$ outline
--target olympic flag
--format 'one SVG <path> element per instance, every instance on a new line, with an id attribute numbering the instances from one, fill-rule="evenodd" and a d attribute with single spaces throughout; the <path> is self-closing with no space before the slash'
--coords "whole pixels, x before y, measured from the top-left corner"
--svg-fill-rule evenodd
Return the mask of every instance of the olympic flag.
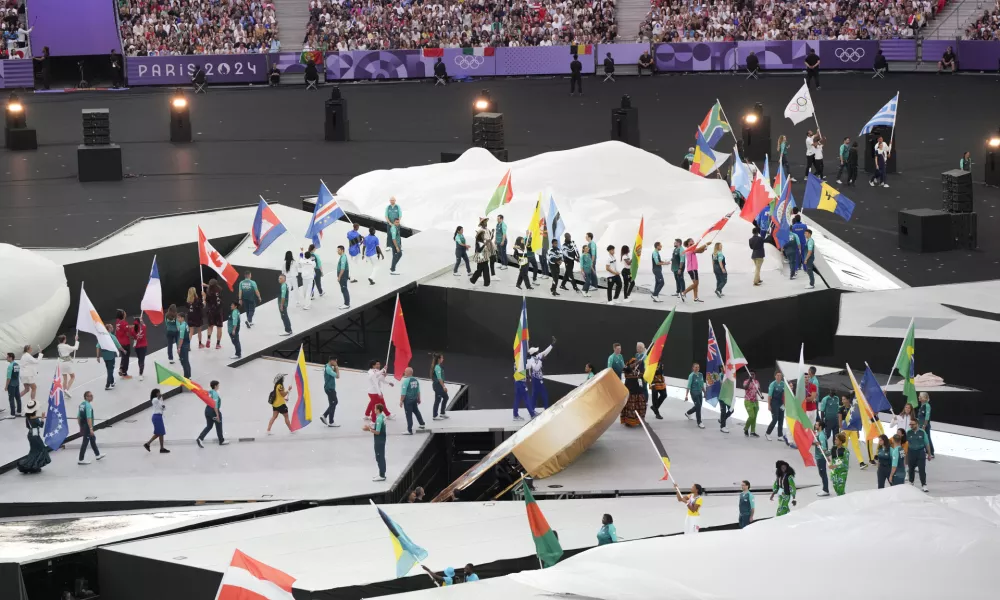
<path id="1" fill-rule="evenodd" d="M 786 107 L 784 114 L 785 117 L 790 119 L 796 125 L 809 118 L 815 115 L 813 104 L 807 83 L 804 83 L 802 87 L 798 90 Z"/>

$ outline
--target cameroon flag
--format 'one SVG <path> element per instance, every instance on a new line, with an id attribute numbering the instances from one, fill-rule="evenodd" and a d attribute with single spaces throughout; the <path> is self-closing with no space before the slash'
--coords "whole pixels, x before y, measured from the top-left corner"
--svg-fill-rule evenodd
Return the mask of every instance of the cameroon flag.
<path id="1" fill-rule="evenodd" d="M 787 380 L 784 380 L 785 388 L 785 415 L 787 425 L 797 449 L 802 457 L 805 466 L 809 467 L 816 466 L 812 451 L 812 447 L 815 440 L 813 425 L 803 407 L 803 403 L 805 399 L 805 378 L 806 370 L 804 364 L 800 361 L 799 368 L 799 377 L 796 387 L 797 393 L 793 394 Z"/>
<path id="2" fill-rule="evenodd" d="M 487 216 L 493 211 L 510 202 L 512 198 L 511 175 L 510 169 L 508 169 L 491 198 L 486 209 Z"/>
<path id="3" fill-rule="evenodd" d="M 632 264 L 631 262 L 630 274 L 633 282 L 636 278 L 639 267 L 643 242 L 644 217 L 641 217 L 640 223 L 633 249 Z"/>
<path id="4" fill-rule="evenodd" d="M 668 315 L 655 334 L 652 342 L 644 360 L 644 371 L 643 378 L 646 382 L 651 384 L 657 367 L 663 354 L 663 350 L 676 308 L 675 306 Z"/>
<path id="5" fill-rule="evenodd" d="M 524 484 L 523 489 L 526 505 L 528 520 L 536 548 L 536 553 L 541 561 L 544 568 L 555 565 L 561 557 L 563 553 L 559 540 L 551 529 L 532 495 L 528 486 Z"/>
<path id="6" fill-rule="evenodd" d="M 216 404 L 208 392 L 198 384 L 187 378 L 173 372 L 167 369 L 158 363 L 154 363 L 155 367 L 158 384 L 174 386 L 180 386 L 192 392 L 210 407 L 215 408 Z"/>

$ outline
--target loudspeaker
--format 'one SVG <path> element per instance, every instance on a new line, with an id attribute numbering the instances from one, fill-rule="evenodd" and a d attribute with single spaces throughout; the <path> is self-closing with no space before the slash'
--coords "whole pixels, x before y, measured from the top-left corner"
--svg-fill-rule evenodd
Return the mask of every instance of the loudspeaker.
<path id="1" fill-rule="evenodd" d="M 614 108 L 611 112 L 611 128 L 610 139 L 623 142 L 633 146 L 639 148 L 641 140 L 640 136 L 638 111 L 638 107 L 630 107 L 626 108 Z"/>
<path id="2" fill-rule="evenodd" d="M 886 126 L 876 126 L 866 135 L 864 152 L 865 158 L 865 171 L 868 173 L 874 173 L 876 169 L 875 152 L 875 146 L 880 136 L 888 144 L 891 138 L 893 143 L 891 144 L 889 158 L 886 165 L 886 173 L 896 173 L 896 163 L 898 140 L 892 137 L 893 128 Z"/>
<path id="3" fill-rule="evenodd" d="M 741 138 L 743 149 L 743 155 L 744 160 L 755 161 L 763 161 L 769 154 L 771 147 L 771 120 L 769 116 L 759 115 L 757 120 L 754 124 L 749 124 L 744 120 L 742 125 Z"/>
<path id="4" fill-rule="evenodd" d="M 107 181 L 121 181 L 123 172 L 121 147 L 115 144 L 99 146 L 92 146 L 82 145 L 78 146 L 78 178 L 80 182 Z"/>
<path id="5" fill-rule="evenodd" d="M 942 210 L 926 209 L 905 209 L 898 212 L 898 249 L 923 253 L 945 251 L 954 249 L 954 241 L 952 235 L 952 215 Z"/>
<path id="6" fill-rule="evenodd" d="M 473 125 L 472 142 L 473 146 L 485 148 L 491 150 L 500 150 L 504 148 L 505 142 L 503 113 L 485 112 L 475 115 L 473 118 Z"/>
<path id="7" fill-rule="evenodd" d="M 989 185 L 1000 186 L 1000 153 L 990 150 L 992 151 L 987 151 L 985 158 L 985 183 Z"/>
<path id="8" fill-rule="evenodd" d="M 347 106 L 347 99 L 340 98 L 325 101 L 325 137 L 326 141 L 349 141 L 349 126 Z"/>
<path id="9" fill-rule="evenodd" d="M 972 176 L 971 172 L 958 169 L 942 172 L 942 209 L 952 213 L 973 213 L 973 195 Z"/>
<path id="10" fill-rule="evenodd" d="M 15 129 L 5 129 L 5 144 L 8 149 L 12 151 L 29 150 L 37 150 L 37 145 L 36 130 L 32 128 L 19 128 Z"/>
<path id="11" fill-rule="evenodd" d="M 978 219 L 977 214 L 973 212 L 967 213 L 955 213 L 950 215 L 951 219 L 951 230 L 954 248 L 958 249 L 975 250 L 978 246 L 978 238 L 977 229 Z"/>
<path id="12" fill-rule="evenodd" d="M 106 145 L 111 143 L 110 136 L 110 113 L 109 109 L 82 109 L 83 139 L 84 145 L 90 146 L 95 145 Z"/>
<path id="13" fill-rule="evenodd" d="M 180 108 L 171 107 L 170 114 L 170 141 L 176 143 L 184 143 L 192 141 L 190 114 L 187 107 Z"/>

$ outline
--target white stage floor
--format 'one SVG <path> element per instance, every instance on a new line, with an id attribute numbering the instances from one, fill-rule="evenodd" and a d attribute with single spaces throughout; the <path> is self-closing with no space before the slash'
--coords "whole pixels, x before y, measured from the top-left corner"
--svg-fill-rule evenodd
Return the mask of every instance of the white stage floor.
<path id="1" fill-rule="evenodd" d="M 266 399 L 276 373 L 287 373 L 291 382 L 295 367 L 293 362 L 274 359 L 257 359 L 234 369 L 221 369 L 213 376 L 220 381 L 225 436 L 231 445 L 219 447 L 213 430 L 206 439 L 204 450 L 197 447 L 194 440 L 205 425 L 204 404 L 191 394 L 182 394 L 166 400 L 165 422 L 169 455 L 160 455 L 155 444 L 149 454 L 141 446 L 152 436 L 151 408 L 97 433 L 98 445 L 109 457 L 86 466 L 75 464 L 81 441 L 68 442 L 66 449 L 52 453 L 52 462 L 41 474 L 26 476 L 14 470 L 0 476 L 0 502 L 171 501 L 272 500 L 324 499 L 376 494 L 390 490 L 429 438 L 426 434 L 405 435 L 405 417 L 398 407 L 398 387 L 383 388 L 394 418 L 389 421 L 386 453 L 387 481 L 377 483 L 370 480 L 377 474 L 371 434 L 362 431 L 364 411 L 368 403 L 366 373 L 344 370 L 338 384 L 337 428 L 324 427 L 319 418 L 327 406 L 321 367 L 314 366 L 309 369 L 313 406 L 313 424 L 295 433 L 290 433 L 281 420 L 275 422 L 269 437 L 264 430 L 272 413 Z M 514 427 L 504 410 L 459 415 L 446 421 L 431 421 L 433 393 L 430 381 L 421 380 L 422 409 L 429 431 L 440 423 L 452 430 Z M 145 383 L 123 382 L 114 392 L 96 394 L 95 411 L 100 416 L 104 397 L 117 394 L 145 400 L 155 381 L 148 377 Z M 20 423 L 18 433 L 21 454 L 27 450 Z M 451 384 L 449 390 L 454 397 L 461 384 Z M 207 387 L 209 377 L 195 379 Z"/>
<path id="2" fill-rule="evenodd" d="M 224 571 L 235 548 L 297 578 L 295 588 L 312 591 L 376 583 L 393 579 L 395 574 L 391 544 L 384 524 L 371 505 L 322 507 L 196 531 L 109 546 L 106 550 L 218 572 Z M 533 555 L 535 551 L 523 502 L 461 503 L 400 504 L 381 507 L 415 543 L 428 550 L 427 567 L 440 571 L 449 565 L 458 569 L 470 562 L 476 564 Z M 558 532 L 563 549 L 587 548 L 595 545 L 603 513 L 612 513 L 619 536 L 627 540 L 682 532 L 686 511 L 674 498 L 646 498 L 538 501 L 550 526 Z M 737 515 L 733 497 L 705 497 L 703 527 L 733 522 Z M 427 577 L 415 566 L 412 576 Z"/>

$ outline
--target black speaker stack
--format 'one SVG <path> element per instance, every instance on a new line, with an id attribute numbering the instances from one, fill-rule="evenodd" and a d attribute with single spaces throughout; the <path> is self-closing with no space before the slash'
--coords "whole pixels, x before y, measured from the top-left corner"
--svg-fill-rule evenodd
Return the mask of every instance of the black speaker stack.
<path id="1" fill-rule="evenodd" d="M 488 149 L 498 160 L 507 161 L 507 152 L 505 145 L 503 113 L 484 112 L 474 115 L 473 121 L 472 146 Z"/>
<path id="2" fill-rule="evenodd" d="M 875 146 L 880 136 L 887 145 L 892 139 L 892 144 L 890 150 L 889 158 L 886 164 L 886 174 L 896 173 L 896 161 L 897 155 L 896 150 L 898 140 L 893 138 L 893 128 L 886 126 L 876 126 L 866 135 L 865 144 L 865 154 L 864 158 L 865 170 L 868 173 L 874 173 L 876 169 L 875 152 Z"/>
<path id="3" fill-rule="evenodd" d="M 14 151 L 37 149 L 36 129 L 27 127 L 27 118 L 24 106 L 14 95 L 7 105 L 5 111 L 4 144 L 7 149 Z"/>
<path id="4" fill-rule="evenodd" d="M 325 141 L 349 141 L 349 131 L 348 108 L 346 99 L 341 97 L 338 88 L 333 88 L 338 91 L 331 93 L 331 98 L 325 102 Z"/>
<path id="5" fill-rule="evenodd" d="M 1000 186 L 1000 149 L 996 149 L 992 147 L 988 147 L 985 158 L 985 182 L 987 185 Z"/>
<path id="6" fill-rule="evenodd" d="M 771 133 L 771 117 L 757 112 L 756 122 L 750 123 L 744 118 L 741 133 L 742 151 L 744 160 L 761 162 L 768 156 L 772 146 Z"/>
<path id="7" fill-rule="evenodd" d="M 123 177 L 123 173 L 121 147 L 111 143 L 110 114 L 109 109 L 82 109 L 83 144 L 78 147 L 78 179 L 82 182 L 105 181 L 120 181 Z"/>
<path id="8" fill-rule="evenodd" d="M 623 142 L 638 148 L 640 147 L 640 139 L 638 109 L 637 107 L 628 106 L 611 109 L 611 139 Z"/>
<path id="9" fill-rule="evenodd" d="M 951 235 L 956 249 L 965 249 L 969 250 L 978 248 L 977 221 L 977 215 L 974 211 L 973 204 L 973 192 L 972 173 L 959 169 L 942 172 L 942 208 L 951 215 Z"/>
<path id="10" fill-rule="evenodd" d="M 900 250 L 904 250 L 924 253 L 948 251 L 954 249 L 954 244 L 951 234 L 951 215 L 945 211 L 933 209 L 905 209 L 898 212 L 898 246 Z"/>

